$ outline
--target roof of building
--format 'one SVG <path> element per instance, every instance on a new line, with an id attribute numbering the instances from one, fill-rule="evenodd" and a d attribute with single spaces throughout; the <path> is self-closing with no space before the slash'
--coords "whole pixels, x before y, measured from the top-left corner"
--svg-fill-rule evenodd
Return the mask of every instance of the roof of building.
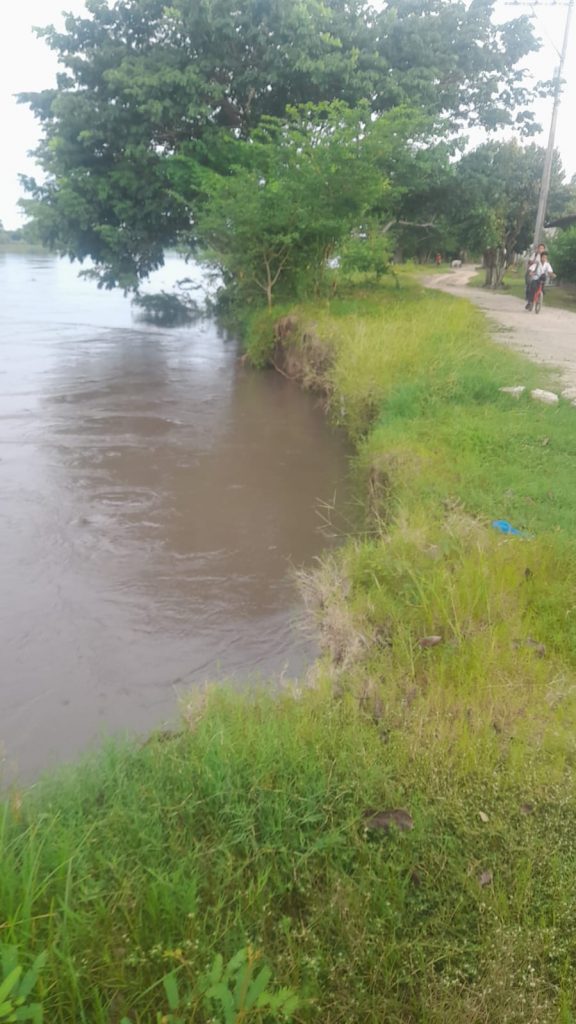
<path id="1" fill-rule="evenodd" d="M 547 221 L 545 227 L 550 227 L 567 228 L 576 225 L 576 213 L 568 215 Z"/>

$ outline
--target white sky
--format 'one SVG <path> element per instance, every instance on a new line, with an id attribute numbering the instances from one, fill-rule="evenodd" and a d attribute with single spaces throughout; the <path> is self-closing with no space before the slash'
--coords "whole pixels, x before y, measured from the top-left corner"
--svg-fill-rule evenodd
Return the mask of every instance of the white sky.
<path id="1" fill-rule="evenodd" d="M 28 108 L 16 104 L 14 92 L 39 90 L 53 84 L 55 69 L 55 58 L 43 42 L 33 35 L 32 26 L 59 22 L 62 9 L 79 14 L 84 8 L 83 0 L 12 0 L 9 13 L 3 20 L 3 29 L 0 41 L 0 119 L 2 146 L 0 157 L 0 219 L 8 229 L 17 225 L 23 220 L 16 203 L 22 194 L 18 180 L 18 173 L 34 174 L 35 166 L 27 153 L 37 142 L 39 133 L 34 119 Z M 526 63 L 537 79 L 550 77 L 559 60 L 554 48 L 560 49 L 566 13 L 566 4 L 551 7 L 548 0 L 541 0 L 535 8 L 537 15 L 537 33 L 543 41 L 543 49 Z M 565 75 L 567 81 L 558 127 L 557 142 L 568 176 L 576 175 L 576 132 L 574 128 L 574 112 L 576 108 L 576 16 L 573 21 Z M 526 11 L 527 7 L 516 7 L 505 0 L 498 0 L 496 6 L 499 18 L 508 19 Z M 535 107 L 540 123 L 548 125 L 550 105 L 535 99 Z M 545 135 L 537 141 L 545 142 Z"/>

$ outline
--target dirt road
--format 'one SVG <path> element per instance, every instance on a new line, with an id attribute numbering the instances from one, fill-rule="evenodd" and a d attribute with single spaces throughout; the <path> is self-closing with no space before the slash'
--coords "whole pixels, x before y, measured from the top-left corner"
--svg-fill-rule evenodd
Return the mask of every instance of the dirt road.
<path id="1" fill-rule="evenodd" d="M 426 278 L 426 285 L 470 300 L 485 312 L 494 326 L 493 336 L 498 343 L 506 344 L 521 351 L 533 360 L 561 370 L 563 383 L 576 386 L 576 313 L 544 306 L 539 316 L 526 311 L 521 300 L 514 296 L 466 286 L 476 272 L 476 268 L 471 265 Z"/>

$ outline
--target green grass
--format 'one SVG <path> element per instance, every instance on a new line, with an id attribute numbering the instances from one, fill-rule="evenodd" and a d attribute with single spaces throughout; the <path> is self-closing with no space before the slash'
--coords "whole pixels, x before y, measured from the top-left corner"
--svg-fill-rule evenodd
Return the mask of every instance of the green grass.
<path id="1" fill-rule="evenodd" d="M 389 283 L 343 290 L 331 301 L 292 309 L 299 322 L 289 353 L 295 375 L 323 390 L 330 415 L 355 438 L 365 529 L 301 579 L 324 653 L 296 693 L 237 695 L 216 689 L 189 711 L 181 735 L 155 738 L 142 746 L 110 747 L 91 760 L 6 801 L 0 821 L 0 940 L 18 948 L 25 968 L 45 949 L 48 959 L 36 995 L 44 1001 L 46 1021 L 150 1024 L 167 1009 L 162 979 L 173 970 L 190 999 L 185 1022 L 225 1021 L 203 1002 L 196 984 L 218 953 L 226 959 L 251 946 L 273 970 L 274 985 L 291 987 L 302 999 L 293 1022 L 424 1024 L 572 1024 L 576 1019 L 576 797 L 574 783 L 576 705 L 574 580 L 576 572 L 576 411 L 566 402 L 553 409 L 498 393 L 502 384 L 548 385 L 550 374 L 490 340 L 482 315 L 466 302 L 404 282 L 400 291 Z M 366 829 L 366 810 L 409 812 L 414 828 L 381 832 Z M 251 324 L 252 353 L 261 363 L 270 349 L 272 318 L 265 313 Z M 496 518 L 509 518 L 527 536 L 506 538 L 489 525 Z"/>
<path id="2" fill-rule="evenodd" d="M 547 288 L 544 301 L 549 307 L 565 309 L 576 312 L 576 288 L 571 284 L 554 283 L 552 287 Z M 521 299 L 525 299 L 524 267 L 520 266 L 509 270 L 505 276 L 502 288 L 500 290 L 515 296 Z M 469 282 L 470 287 L 482 287 L 484 283 L 484 272 L 478 272 Z"/>

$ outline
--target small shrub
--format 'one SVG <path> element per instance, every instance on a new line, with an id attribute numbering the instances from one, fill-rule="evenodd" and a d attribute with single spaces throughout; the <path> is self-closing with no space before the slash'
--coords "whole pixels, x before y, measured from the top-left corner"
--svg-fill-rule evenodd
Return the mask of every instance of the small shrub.
<path id="1" fill-rule="evenodd" d="M 551 246 L 551 261 L 556 273 L 561 280 L 568 282 L 576 282 L 576 226 L 558 234 Z"/>
<path id="2" fill-rule="evenodd" d="M 342 248 L 340 264 L 344 274 L 356 273 L 375 274 L 377 279 L 390 271 L 392 259 L 392 249 L 389 237 L 380 233 L 376 230 L 369 230 L 368 232 L 351 236 Z"/>

